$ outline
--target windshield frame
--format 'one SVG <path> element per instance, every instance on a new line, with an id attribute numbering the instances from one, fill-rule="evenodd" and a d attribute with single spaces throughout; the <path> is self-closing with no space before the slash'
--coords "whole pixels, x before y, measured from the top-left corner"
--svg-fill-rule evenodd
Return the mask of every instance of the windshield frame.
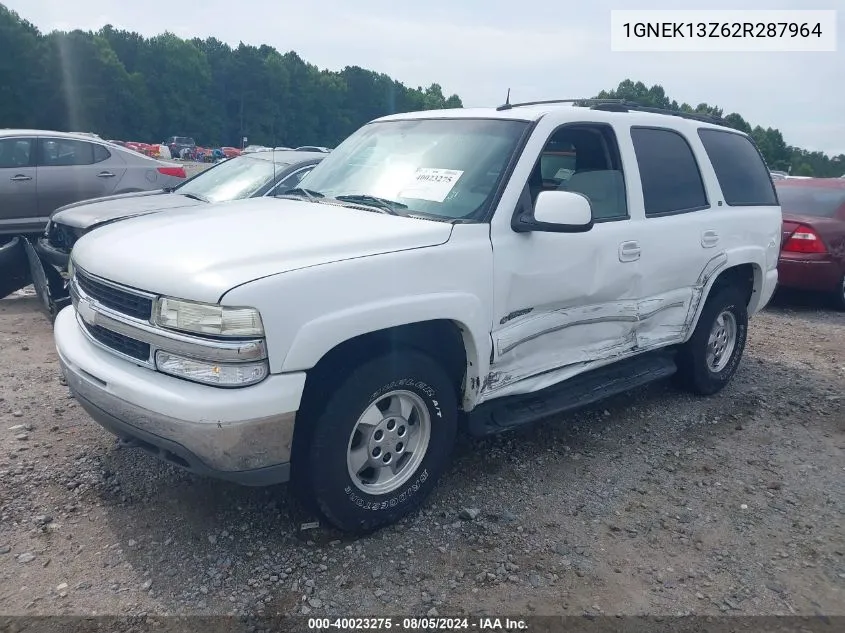
<path id="1" fill-rule="evenodd" d="M 845 219 L 845 187 L 838 187 L 822 186 L 815 184 L 802 184 L 793 184 L 776 186 L 780 206 L 783 213 L 791 215 L 799 215 L 816 218 L 839 219 Z M 796 191 L 796 196 L 800 195 L 805 198 L 811 198 L 816 194 L 830 192 L 830 195 L 834 197 L 838 195 L 839 199 L 838 204 L 831 209 L 828 209 L 826 213 L 809 213 L 807 208 L 801 206 L 785 209 L 783 202 L 784 194 L 791 196 L 786 191 Z"/>
<path id="2" fill-rule="evenodd" d="M 537 123 L 534 119 L 474 116 L 470 117 L 438 116 L 429 117 L 404 117 L 376 119 L 365 124 L 348 137 L 321 161 L 299 184 L 305 188 L 314 188 L 306 181 L 324 164 L 331 160 L 333 155 L 339 156 L 338 149 L 342 149 L 344 143 L 369 127 L 377 125 L 383 126 L 421 121 L 463 121 L 467 122 L 494 121 L 510 124 L 517 123 L 524 127 L 516 139 L 512 149 L 495 184 L 491 189 L 485 201 L 471 213 L 463 217 L 452 217 L 429 212 L 421 209 L 415 209 L 410 203 L 407 209 L 398 209 L 397 216 L 426 219 L 452 224 L 477 223 L 488 223 L 493 216 L 512 174 Z M 368 205 L 355 202 L 343 206 L 360 207 Z"/>

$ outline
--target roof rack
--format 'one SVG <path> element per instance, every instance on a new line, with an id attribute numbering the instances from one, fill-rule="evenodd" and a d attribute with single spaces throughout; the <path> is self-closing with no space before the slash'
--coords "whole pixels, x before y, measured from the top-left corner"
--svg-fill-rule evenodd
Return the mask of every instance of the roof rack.
<path id="1" fill-rule="evenodd" d="M 575 107 L 588 107 L 595 110 L 614 112 L 628 112 L 633 111 L 667 115 L 724 126 L 728 124 L 722 118 L 710 115 L 646 106 L 622 99 L 601 99 L 587 98 L 585 99 L 562 99 L 515 103 L 506 103 L 496 108 L 499 111 L 508 110 L 515 107 L 554 104 L 564 104 L 568 103 Z"/>
<path id="2" fill-rule="evenodd" d="M 512 104 L 508 102 L 497 107 L 498 111 L 508 110 L 517 107 L 537 105 L 556 104 L 564 104 L 568 103 L 574 105 L 582 106 L 606 104 L 622 104 L 627 103 L 621 99 L 605 99 L 581 98 L 579 99 L 558 99 L 516 103 Z"/>

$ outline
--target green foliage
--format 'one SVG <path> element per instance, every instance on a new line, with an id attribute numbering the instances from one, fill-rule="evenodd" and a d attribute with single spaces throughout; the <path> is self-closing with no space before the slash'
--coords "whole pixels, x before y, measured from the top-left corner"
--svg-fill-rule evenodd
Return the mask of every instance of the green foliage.
<path id="1" fill-rule="evenodd" d="M 319 145 L 334 146 L 365 122 L 387 114 L 414 110 L 463 107 L 458 95 L 445 97 L 439 84 L 411 89 L 383 74 L 353 66 L 334 73 L 304 62 L 295 52 L 282 53 L 269 46 L 238 45 L 235 49 L 215 38 L 184 40 L 169 32 L 149 38 L 108 25 L 96 32 L 71 31 L 45 34 L 0 3 L 0 127 L 35 128 L 96 132 L 104 138 L 156 142 L 172 135 L 191 136 L 205 146 L 238 146 L 245 135 L 251 144 L 275 146 Z"/>
<path id="2" fill-rule="evenodd" d="M 753 127 L 740 115 L 736 113 L 724 114 L 721 108 L 703 102 L 694 107 L 686 103 L 679 104 L 667 96 L 662 86 L 656 85 L 648 87 L 643 83 L 626 79 L 619 84 L 615 90 L 602 91 L 594 98 L 605 99 L 623 99 L 643 105 L 677 111 L 704 114 L 719 117 L 730 127 L 750 134 L 758 146 L 770 169 L 788 171 L 794 175 L 825 177 L 837 177 L 845 173 L 845 154 L 831 157 L 821 152 L 811 152 L 786 144 L 780 131 L 771 127 L 764 129 L 760 126 Z"/>

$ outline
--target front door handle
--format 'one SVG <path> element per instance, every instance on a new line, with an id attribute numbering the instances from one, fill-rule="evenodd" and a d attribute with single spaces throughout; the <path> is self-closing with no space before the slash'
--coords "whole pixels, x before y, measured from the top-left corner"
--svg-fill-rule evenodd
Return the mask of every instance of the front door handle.
<path id="1" fill-rule="evenodd" d="M 620 243 L 619 247 L 619 260 L 622 262 L 631 262 L 639 259 L 641 254 L 641 249 L 639 243 L 635 241 L 628 241 Z"/>
<path id="2" fill-rule="evenodd" d="M 11 181 L 27 181 L 32 180 L 32 178 L 28 176 L 20 174 L 19 174 L 10 178 Z"/>
<path id="3" fill-rule="evenodd" d="M 719 236 L 717 232 L 713 230 L 706 230 L 702 235 L 701 239 L 701 243 L 702 247 L 707 248 L 711 248 L 717 245 L 719 241 Z"/>
<path id="4" fill-rule="evenodd" d="M 112 173 L 107 171 L 104 171 L 97 174 L 97 177 L 104 178 L 108 178 L 113 177 L 116 175 Z"/>

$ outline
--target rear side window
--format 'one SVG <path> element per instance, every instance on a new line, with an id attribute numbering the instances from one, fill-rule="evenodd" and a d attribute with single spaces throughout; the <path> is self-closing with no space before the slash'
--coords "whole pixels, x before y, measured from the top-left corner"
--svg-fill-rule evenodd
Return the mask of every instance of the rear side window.
<path id="1" fill-rule="evenodd" d="M 87 142 L 70 139 L 42 139 L 40 144 L 41 148 L 39 166 L 68 166 L 89 165 L 94 163 L 94 145 Z"/>
<path id="2" fill-rule="evenodd" d="M 698 133 L 714 169 L 726 204 L 732 206 L 777 205 L 778 201 L 769 171 L 756 147 L 746 136 L 731 132 L 709 129 L 699 129 Z"/>
<path id="3" fill-rule="evenodd" d="M 94 163 L 98 163 L 106 160 L 111 157 L 111 153 L 104 146 L 98 145 L 93 145 L 94 157 Z"/>
<path id="4" fill-rule="evenodd" d="M 631 134 L 641 178 L 646 216 L 657 216 L 694 211 L 707 208 L 708 204 L 703 182 L 695 157 L 686 139 L 678 132 L 668 129 L 633 127 Z"/>

